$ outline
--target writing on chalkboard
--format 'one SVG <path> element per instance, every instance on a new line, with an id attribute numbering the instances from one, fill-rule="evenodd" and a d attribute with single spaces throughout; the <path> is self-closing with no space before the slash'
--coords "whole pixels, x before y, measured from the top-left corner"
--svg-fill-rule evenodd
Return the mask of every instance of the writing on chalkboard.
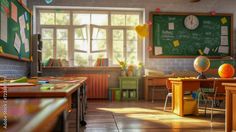
<path id="1" fill-rule="evenodd" d="M 174 57 L 194 57 L 200 55 L 206 55 L 210 57 L 216 57 L 231 56 L 232 36 L 232 26 L 233 14 L 217 14 L 213 16 L 209 14 L 205 13 L 192 13 L 195 18 L 199 21 L 199 25 L 193 29 L 186 27 L 184 22 L 187 16 L 191 19 L 191 13 L 163 13 L 151 12 L 150 17 L 152 23 L 151 28 L 150 41 L 154 50 L 150 55 L 153 57 L 169 57 L 167 56 Z M 191 20 L 189 26 L 191 26 Z"/>

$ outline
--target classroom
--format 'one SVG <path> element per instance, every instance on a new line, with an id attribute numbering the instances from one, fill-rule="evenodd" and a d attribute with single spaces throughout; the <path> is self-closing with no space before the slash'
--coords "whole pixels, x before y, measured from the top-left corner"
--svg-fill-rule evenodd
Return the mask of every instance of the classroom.
<path id="1" fill-rule="evenodd" d="M 0 132 L 21 132 L 225 132 L 236 132 L 236 42 L 235 0 L 0 0 Z"/>

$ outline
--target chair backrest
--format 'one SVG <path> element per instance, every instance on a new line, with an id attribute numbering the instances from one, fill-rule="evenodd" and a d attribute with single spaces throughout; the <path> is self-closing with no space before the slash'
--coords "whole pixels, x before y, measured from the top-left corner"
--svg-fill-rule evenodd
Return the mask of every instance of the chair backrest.
<path id="1" fill-rule="evenodd" d="M 225 93 L 225 87 L 221 84 L 225 81 L 221 80 L 215 80 L 214 82 L 214 86 L 215 92 L 216 94 L 221 93 Z"/>
<path id="2" fill-rule="evenodd" d="M 171 93 L 172 91 L 172 85 L 170 80 L 168 79 L 166 79 L 166 86 L 168 93 Z"/>

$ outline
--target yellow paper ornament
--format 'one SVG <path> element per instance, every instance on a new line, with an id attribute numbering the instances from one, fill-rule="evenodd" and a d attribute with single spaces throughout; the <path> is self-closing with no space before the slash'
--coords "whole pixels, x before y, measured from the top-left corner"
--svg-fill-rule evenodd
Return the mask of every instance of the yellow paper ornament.
<path id="1" fill-rule="evenodd" d="M 148 34 L 148 25 L 146 24 L 142 25 L 139 25 L 135 27 L 135 29 L 138 35 L 142 38 L 146 37 Z"/>

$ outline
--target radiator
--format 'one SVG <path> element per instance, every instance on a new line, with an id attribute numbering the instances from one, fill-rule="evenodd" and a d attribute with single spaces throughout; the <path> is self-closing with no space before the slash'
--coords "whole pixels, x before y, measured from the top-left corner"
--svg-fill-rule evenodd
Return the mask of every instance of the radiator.
<path id="1" fill-rule="evenodd" d="M 69 75 L 65 75 L 68 76 L 73 76 L 88 77 L 87 82 L 86 80 L 87 86 L 87 98 L 90 99 L 107 99 L 108 97 L 108 76 L 110 75 L 106 74 L 71 74 Z"/>

